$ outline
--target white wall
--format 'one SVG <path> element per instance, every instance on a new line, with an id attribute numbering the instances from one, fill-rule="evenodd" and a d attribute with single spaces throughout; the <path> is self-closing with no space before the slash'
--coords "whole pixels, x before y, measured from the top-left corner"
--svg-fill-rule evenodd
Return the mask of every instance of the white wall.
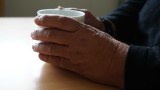
<path id="1" fill-rule="evenodd" d="M 72 7 L 83 8 L 88 9 L 94 13 L 94 15 L 99 16 L 100 16 L 104 15 L 112 10 L 113 10 L 113 8 L 117 7 L 118 3 L 119 5 L 119 0 L 5 0 L 5 16 L 34 16 L 36 15 L 36 11 L 40 9 L 47 8 L 55 8 L 60 5 L 60 6 L 67 7 Z"/>

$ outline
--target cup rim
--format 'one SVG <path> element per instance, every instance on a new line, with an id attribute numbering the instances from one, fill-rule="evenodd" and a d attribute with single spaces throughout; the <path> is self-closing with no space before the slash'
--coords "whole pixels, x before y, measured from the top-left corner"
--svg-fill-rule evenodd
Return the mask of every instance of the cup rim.
<path id="1" fill-rule="evenodd" d="M 85 16 L 85 13 L 81 11 L 74 10 L 64 9 L 41 9 L 37 11 L 37 15 L 60 15 L 58 14 L 45 14 L 40 12 L 48 11 L 46 10 L 50 11 L 54 11 L 52 10 L 56 11 L 60 11 L 59 10 L 72 12 L 76 13 L 80 13 L 78 15 L 74 16 L 69 16 L 72 17 L 76 17 Z"/>

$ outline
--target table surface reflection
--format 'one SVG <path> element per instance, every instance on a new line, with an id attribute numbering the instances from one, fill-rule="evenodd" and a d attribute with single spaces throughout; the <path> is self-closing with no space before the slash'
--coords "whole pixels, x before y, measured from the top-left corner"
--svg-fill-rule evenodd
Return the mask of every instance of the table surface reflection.
<path id="1" fill-rule="evenodd" d="M 33 21 L 34 18 L 30 17 L 8 17 L 4 18 L 0 18 L 0 90 L 118 90 L 115 88 L 103 85 L 97 84 L 81 77 L 71 72 L 61 69 L 55 67 L 49 64 L 47 64 L 39 60 L 36 53 L 32 51 L 31 47 L 34 42 L 30 37 L 30 33 L 37 28 Z"/>

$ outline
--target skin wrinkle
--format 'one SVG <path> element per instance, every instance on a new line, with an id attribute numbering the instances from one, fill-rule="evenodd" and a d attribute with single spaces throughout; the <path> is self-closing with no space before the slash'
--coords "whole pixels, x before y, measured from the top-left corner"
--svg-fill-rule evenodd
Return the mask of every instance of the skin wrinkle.
<path id="1" fill-rule="evenodd" d="M 57 56 L 52 56 L 54 57 L 50 57 L 54 59 L 52 60 L 55 60 L 57 64 L 61 66 L 62 67 L 64 67 L 65 64 L 67 64 L 66 61 L 69 61 L 65 58 Z"/>
<path id="2" fill-rule="evenodd" d="M 108 39 L 109 41 L 108 48 L 112 48 L 112 43 L 111 39 L 106 38 L 106 33 L 103 33 L 102 37 Z M 109 62 L 107 66 L 109 66 L 107 68 L 111 67 L 112 63 L 111 64 L 113 57 L 114 56 L 111 57 L 104 60 L 110 60 L 110 64 Z M 105 51 L 104 50 L 104 52 L 105 52 Z M 106 53 L 106 55 L 107 55 L 107 54 Z"/>
<path id="3" fill-rule="evenodd" d="M 39 56 L 39 58 L 43 61 L 48 62 L 46 63 L 50 63 L 49 57 L 45 57 L 44 54 L 40 53 Z"/>
<path id="4" fill-rule="evenodd" d="M 45 19 L 46 15 L 41 15 L 35 18 L 39 18 L 34 20 L 36 21 L 34 22 L 38 22 L 36 23 L 41 26 L 44 22 L 44 17 Z"/>
<path id="5" fill-rule="evenodd" d="M 116 44 L 115 51 L 114 49 L 113 54 L 111 58 L 111 61 L 113 61 L 117 52 L 117 50 L 120 44 Z"/>
<path id="6" fill-rule="evenodd" d="M 88 26 L 85 24 L 80 24 L 82 25 L 78 28 L 74 30 L 76 31 L 72 31 L 73 35 L 74 35 L 80 32 L 80 31 L 85 30 Z"/>
<path id="7" fill-rule="evenodd" d="M 46 39 L 44 39 L 45 41 L 52 40 L 52 38 L 59 38 L 61 35 L 58 34 L 60 33 L 62 32 L 65 33 L 63 31 L 59 30 L 52 29 L 50 28 L 46 28 L 48 29 L 44 29 L 42 33 Z M 50 42 L 61 44 L 68 45 L 70 43 L 70 39 L 68 38 L 70 34 L 71 36 L 71 34 L 66 32 L 66 34 L 61 34 L 66 38 L 63 38 L 68 40 L 67 42 L 66 40 L 60 41 L 62 39 L 57 39 L 56 41 L 52 41 Z M 57 35 L 56 32 L 58 31 L 59 32 Z M 64 43 L 61 43 L 59 42 L 63 42 Z M 64 42 L 64 41 L 65 41 L 66 42 Z"/>
<path id="8" fill-rule="evenodd" d="M 53 60 L 55 64 L 56 62 L 56 64 L 61 66 L 62 68 L 62 64 L 67 61 L 69 61 L 65 58 L 57 56 L 53 56 L 42 54 L 39 55 L 41 59 L 48 62 L 49 63 L 53 63 Z M 43 57 L 45 58 L 42 58 Z"/>
<path id="9" fill-rule="evenodd" d="M 66 23 L 64 23 L 68 21 L 68 18 L 67 18 L 63 16 L 60 17 L 58 17 L 58 22 L 60 26 L 61 27 L 66 25 Z"/>
<path id="10" fill-rule="evenodd" d="M 72 18 L 67 17 L 63 16 L 62 17 L 58 17 L 58 22 L 60 25 L 60 27 L 66 26 L 66 24 L 69 24 L 65 22 L 70 22 L 70 21 Z M 67 27 L 68 31 L 73 32 L 75 32 L 81 29 L 81 27 L 79 28 L 73 29 L 75 30 L 69 29 Z"/>
<path id="11" fill-rule="evenodd" d="M 35 29 L 32 33 L 31 31 L 31 35 L 32 39 L 36 39 L 34 34 L 33 33 L 37 31 Z"/>
<path id="12" fill-rule="evenodd" d="M 69 59 L 62 57 L 54 56 L 50 56 L 50 59 L 51 61 L 54 60 L 56 64 L 60 65 L 62 67 L 60 68 L 73 70 L 76 71 L 73 69 L 72 68 L 74 64 L 71 63 Z"/>
<path id="13" fill-rule="evenodd" d="M 108 48 L 112 49 L 113 48 L 112 43 L 113 45 L 112 40 L 111 38 L 107 38 L 106 35 L 107 37 L 106 33 L 104 33 L 99 37 L 102 37 L 102 39 L 108 39 L 109 40 L 107 44 Z M 112 59 L 110 58 L 112 57 L 108 58 L 108 60 Z M 108 36 L 110 37 L 109 34 Z M 103 48 L 105 48 L 104 46 Z M 108 55 L 107 53 L 106 55 Z M 106 58 L 106 60 L 107 60 L 107 59 Z M 110 66 L 110 65 L 109 64 L 109 66 Z"/>
<path id="14" fill-rule="evenodd" d="M 83 24 L 83 26 L 82 26 L 71 34 L 73 35 L 71 36 L 75 37 L 71 39 L 74 39 L 70 41 L 78 41 L 79 43 L 79 37 L 81 37 L 81 33 L 85 31 L 86 31 L 86 30 L 88 27 L 88 25 Z M 80 40 L 83 42 L 87 41 L 85 40 L 84 40 L 83 36 Z M 70 42 L 72 43 L 68 46 L 72 47 L 73 45 L 72 44 L 74 43 Z M 90 35 L 89 33 L 88 35 Z"/>
<path id="15" fill-rule="evenodd" d="M 49 44 L 48 47 L 48 49 L 45 49 L 49 51 L 47 52 L 51 54 L 51 55 L 55 55 L 56 54 L 58 56 L 63 56 L 64 58 L 68 58 L 68 54 L 67 50 L 68 52 L 68 47 L 67 47 L 63 45 L 53 44 Z M 58 54 L 55 53 L 56 51 L 57 53 Z M 50 47 L 51 48 L 49 48 L 49 47 Z M 57 50 L 57 48 L 58 48 L 58 49 Z"/>
<path id="16" fill-rule="evenodd" d="M 120 88 L 124 87 L 120 84 L 118 84 L 116 80 L 121 80 L 121 72 L 119 73 L 120 75 L 117 75 L 116 71 L 119 70 L 121 71 L 121 65 L 118 65 L 119 61 L 115 60 L 116 59 L 117 59 L 115 56 L 120 54 L 114 49 L 120 49 L 118 44 L 120 43 L 111 36 L 104 32 L 94 27 L 100 27 L 98 26 L 103 23 L 101 23 L 95 18 L 90 18 L 95 20 L 92 20 L 97 22 L 92 24 L 94 25 L 85 24 L 72 19 L 71 18 L 54 16 L 46 16 L 41 18 L 44 18 L 42 22 L 38 21 L 40 19 L 36 17 L 35 23 L 38 25 L 47 27 L 47 26 L 52 28 L 43 29 L 39 32 L 33 33 L 33 38 L 35 34 L 35 38 L 32 39 L 46 40 L 50 43 L 44 44 L 42 44 L 46 47 L 42 48 L 39 45 L 37 52 L 41 53 L 39 57 L 45 61 L 53 65 L 55 65 L 61 68 L 67 69 L 82 75 L 87 78 L 94 81 L 98 81 L 100 83 L 112 85 Z M 119 58 L 118 59 L 123 59 L 123 56 L 118 56 Z M 66 49 L 62 46 L 66 45 Z M 103 72 L 102 68 L 106 68 Z M 44 52 L 46 52 L 46 54 L 41 54 Z M 40 51 L 40 48 L 44 50 Z M 111 65 L 115 66 L 117 67 L 111 67 L 113 66 Z M 122 81 L 120 83 L 123 83 L 123 79 Z M 95 25 L 99 25 L 97 26 L 93 26 Z M 46 32 L 44 31 L 49 30 Z"/>
<path id="17" fill-rule="evenodd" d="M 37 37 L 38 37 L 38 30 L 34 31 L 35 34 L 36 34 L 36 36 L 34 35 L 34 36 L 32 35 L 34 39 L 36 39 L 37 40 Z M 36 37 L 37 36 L 37 37 Z"/>
<path id="18" fill-rule="evenodd" d="M 45 33 L 46 38 L 50 39 L 51 36 L 52 38 L 52 33 L 51 33 L 47 30 L 45 30 L 44 35 Z"/>
<path id="19" fill-rule="evenodd" d="M 118 59 L 115 59 L 115 57 L 117 57 L 117 55 L 120 55 L 116 53 L 119 47 L 121 47 L 120 44 L 117 45 L 113 54 L 110 61 L 112 62 L 108 66 L 110 66 L 109 68 L 110 68 L 109 70 L 113 70 L 111 72 L 116 73 L 111 76 L 115 79 L 116 82 L 113 82 L 113 83 L 116 83 L 119 84 L 120 82 L 124 80 L 120 78 L 117 78 L 117 74 L 119 76 L 119 73 L 123 73 L 121 71 L 120 72 L 117 72 L 117 70 L 113 69 L 115 65 L 117 65 L 117 64 L 122 64 L 118 62 L 119 61 Z M 122 83 L 122 87 L 124 85 L 124 82 Z M 110 82 L 115 81 L 111 79 L 111 81 Z M 117 68 L 119 70 L 119 68 Z M 119 56 L 118 57 L 119 57 Z M 116 60 L 116 61 L 115 61 Z M 118 61 L 117 60 L 118 60 Z M 114 61 L 114 62 L 113 62 Z M 123 66 L 123 65 L 122 65 Z M 110 72 L 110 71 L 109 71 Z M 123 76 L 123 75 L 122 76 Z M 123 78 L 123 77 L 122 77 Z"/>
<path id="20" fill-rule="evenodd" d="M 70 8 L 66 8 L 69 9 L 74 10 L 81 11 L 85 13 L 85 23 L 92 26 L 101 30 L 104 31 L 104 26 L 102 21 L 98 18 L 93 16 L 91 12 L 90 12 L 86 9 Z M 91 17 L 94 18 L 92 22 L 87 22 L 90 21 L 90 18 L 87 17 Z M 96 23 L 93 23 L 97 21 L 99 21 L 99 23 L 98 23 L 94 24 Z M 98 26 L 96 25 L 99 24 Z M 97 27 L 95 27 L 95 26 L 96 26 Z"/>
<path id="21" fill-rule="evenodd" d="M 49 54 L 50 53 L 53 55 L 55 55 L 54 52 L 53 48 L 52 50 L 53 47 L 54 46 L 50 47 L 52 48 L 46 47 Z M 56 48 L 55 44 L 54 47 L 55 48 Z"/>

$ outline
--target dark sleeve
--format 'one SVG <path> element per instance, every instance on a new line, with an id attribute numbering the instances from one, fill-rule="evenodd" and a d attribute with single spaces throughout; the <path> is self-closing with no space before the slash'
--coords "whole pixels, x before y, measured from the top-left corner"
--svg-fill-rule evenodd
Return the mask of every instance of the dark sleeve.
<path id="1" fill-rule="evenodd" d="M 138 28 L 138 21 L 139 13 L 141 10 L 146 0 L 129 0 L 125 2 L 121 5 L 121 6 L 112 12 L 108 15 L 104 17 L 103 16 L 104 22 L 109 20 L 113 22 L 115 24 L 116 28 L 116 36 L 115 38 L 126 43 L 131 44 L 132 44 L 129 49 L 126 61 L 125 72 L 125 90 L 160 90 L 160 46 L 147 47 L 145 46 L 140 46 L 143 38 L 139 29 Z M 107 22 L 105 26 L 107 27 Z M 108 32 L 107 30 L 106 28 L 106 32 Z"/>
<path id="2" fill-rule="evenodd" d="M 128 44 L 139 44 L 141 40 L 140 41 L 141 36 L 139 31 L 138 29 L 138 25 L 137 25 L 139 13 L 144 4 L 146 0 L 127 0 L 127 1 L 123 3 L 116 9 L 109 14 L 103 17 L 100 18 L 103 19 L 105 26 L 106 27 L 109 25 L 105 24 L 105 20 L 107 22 L 109 20 L 115 24 L 116 28 L 116 36 L 115 38 Z M 107 28 L 106 31 L 107 33 Z M 137 39 L 138 37 L 138 41 Z"/>
<path id="3" fill-rule="evenodd" d="M 160 47 L 158 46 L 152 47 L 134 46 L 130 46 L 127 58 L 125 70 L 125 90 L 160 90 Z"/>

